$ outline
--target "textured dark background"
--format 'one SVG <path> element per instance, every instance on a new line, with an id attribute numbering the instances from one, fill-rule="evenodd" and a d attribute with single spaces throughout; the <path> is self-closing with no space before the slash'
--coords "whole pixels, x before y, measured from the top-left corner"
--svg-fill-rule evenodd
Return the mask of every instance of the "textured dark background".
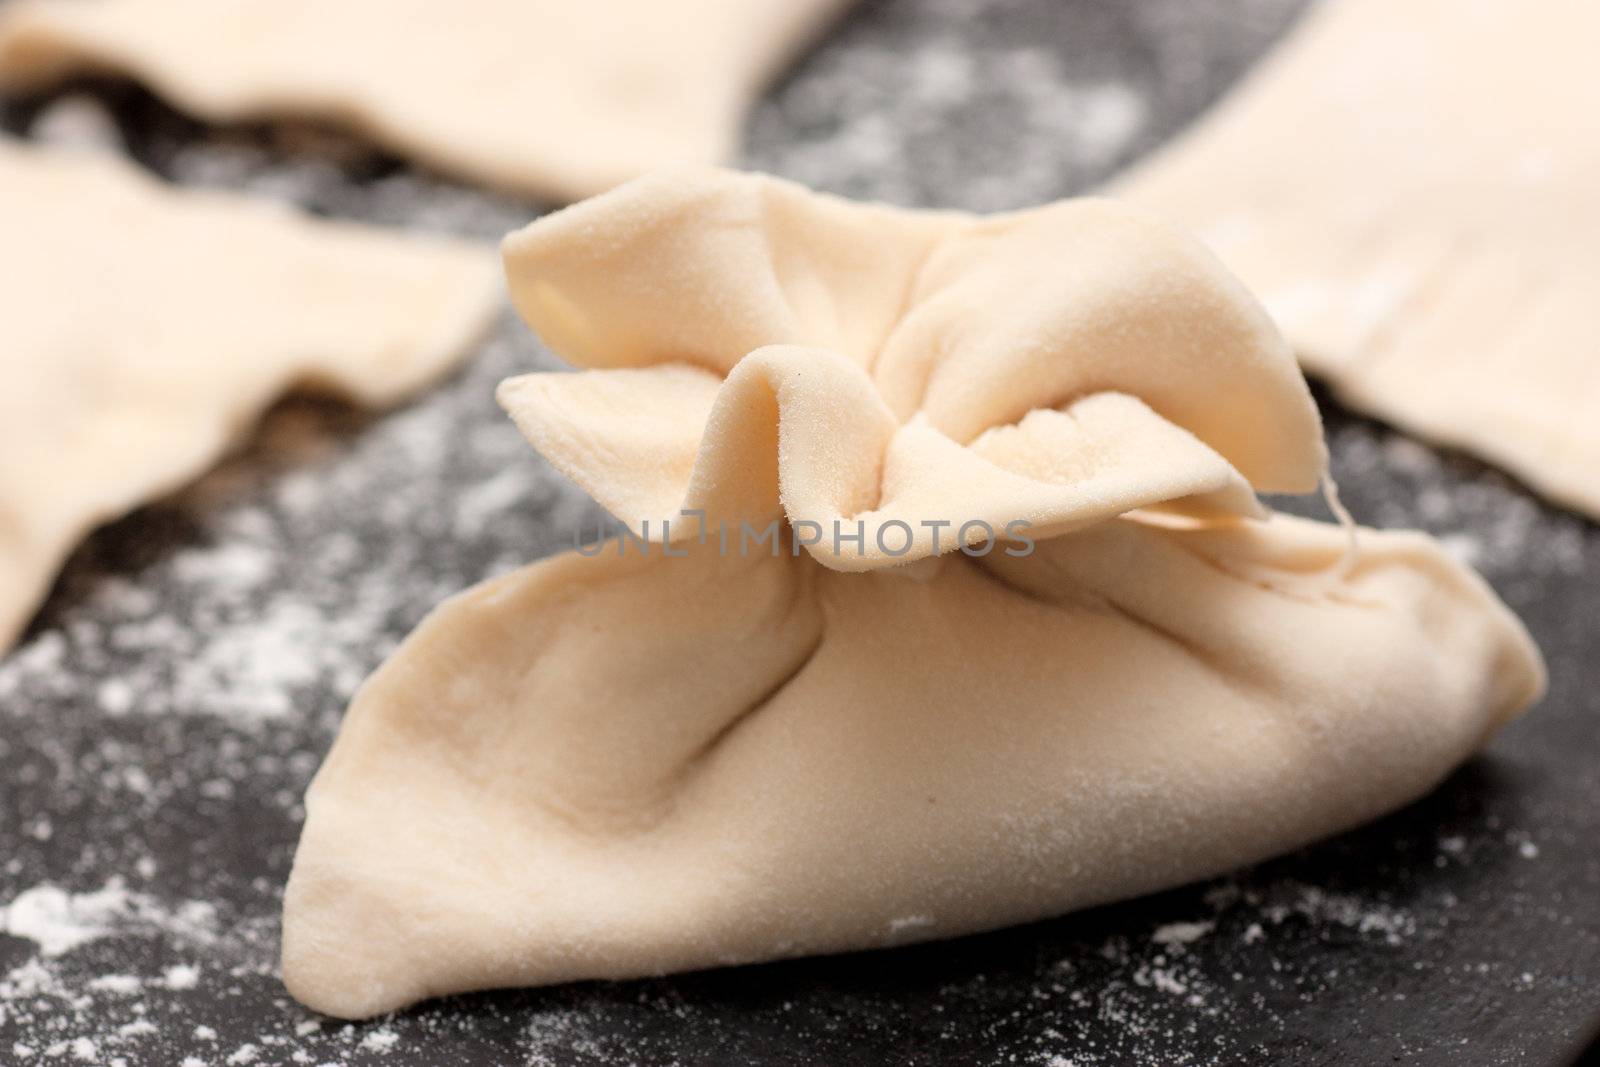
<path id="1" fill-rule="evenodd" d="M 1425 800 L 1368 828 L 1228 878 L 1024 928 L 920 947 L 631 983 L 583 985 L 456 998 L 356 1027 L 315 1018 L 288 999 L 275 974 L 279 899 L 298 831 L 301 798 L 354 687 L 439 598 L 562 547 L 593 507 L 532 454 L 490 400 L 497 379 L 553 360 L 510 317 L 469 367 L 412 407 L 377 419 L 311 401 L 281 405 L 247 449 L 197 485 L 100 532 L 75 555 L 34 626 L 0 670 L 0 897 L 79 935 L 52 945 L 0 932 L 0 1063 L 253 1064 L 994 1064 L 1373 1063 L 1538 1064 L 1568 1059 L 1600 1009 L 1600 777 L 1593 606 L 1600 603 L 1600 532 L 1473 461 L 1427 449 L 1324 401 L 1337 476 L 1353 512 L 1369 525 L 1425 527 L 1473 561 L 1531 626 L 1553 669 L 1550 698 Z M 753 114 L 747 163 L 835 191 L 911 204 L 1000 210 L 1081 192 L 1180 129 L 1294 21 L 1299 0 L 891 0 L 867 4 L 811 52 Z M 294 200 L 319 212 L 497 238 L 541 209 L 444 182 L 322 131 L 202 128 L 126 84 L 90 82 L 50 97 L 0 105 L 0 126 L 39 138 L 113 141 L 166 177 Z"/>

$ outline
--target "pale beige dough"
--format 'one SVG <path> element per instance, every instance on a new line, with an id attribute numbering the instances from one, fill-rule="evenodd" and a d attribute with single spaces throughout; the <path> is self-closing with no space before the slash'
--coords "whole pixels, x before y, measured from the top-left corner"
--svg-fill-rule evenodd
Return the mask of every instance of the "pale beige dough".
<path id="1" fill-rule="evenodd" d="M 293 211 L 228 195 L 168 188 L 117 159 L 32 147 L 0 137 L 0 464 L 0 654 L 33 613 L 63 559 L 88 530 L 184 483 L 209 466 L 275 398 L 294 388 L 329 392 L 368 406 L 390 406 L 434 379 L 467 353 L 502 301 L 492 252 L 466 243 L 411 239 L 363 226 L 310 220 Z"/>
<path id="2" fill-rule="evenodd" d="M 690 502 L 718 521 L 869 515 L 1038 517 L 1036 551 L 1022 557 L 925 550 L 917 563 L 819 549 L 719 554 L 716 538 L 586 557 L 573 552 L 483 584 L 441 605 L 361 689 L 307 798 L 307 820 L 285 897 L 283 974 L 292 994 L 319 1011 L 358 1018 L 445 993 L 488 987 L 639 975 L 936 938 L 1023 921 L 1204 877 L 1341 830 L 1420 796 L 1543 691 L 1543 663 L 1523 628 L 1482 581 L 1421 534 L 1365 531 L 1354 563 L 1338 527 L 1259 514 L 1248 488 L 1311 489 L 1327 468 L 1317 414 L 1287 349 L 1253 301 L 1198 244 L 1112 204 L 1087 200 L 989 220 L 854 205 L 761 177 L 692 172 L 643 180 L 535 224 L 505 244 L 514 300 L 547 341 L 588 372 L 513 379 L 501 397 L 542 451 L 630 524 Z"/>
<path id="3" fill-rule="evenodd" d="M 45 86 L 76 70 L 108 70 L 138 77 L 178 106 L 211 122 L 291 116 L 327 120 L 355 128 L 394 151 L 471 180 L 538 197 L 570 200 L 593 194 L 664 163 L 721 161 L 734 156 L 746 110 L 764 82 L 850 0 L 623 0 L 592 4 L 566 0 L 24 0 L 0 6 L 0 88 Z"/>
<path id="4" fill-rule="evenodd" d="M 1191 511 L 1256 514 L 1250 483 L 1280 493 L 1312 491 L 1326 463 L 1317 414 L 1289 351 L 1247 293 L 1197 243 L 1104 201 L 1082 200 L 987 219 L 854 204 L 758 175 L 683 170 L 651 176 L 515 234 L 505 244 L 513 303 L 547 342 L 589 374 L 533 374 L 505 383 L 500 398 L 536 448 L 636 530 L 688 508 L 736 516 L 785 514 L 794 521 L 865 523 L 869 553 L 835 552 L 831 542 L 810 547 L 831 568 L 880 566 L 876 530 L 897 519 L 913 527 L 918 539 L 901 562 L 932 554 L 933 533 L 921 521 L 1029 521 L 1040 535 L 1080 527 L 1133 508 L 1182 499 Z"/>
<path id="5" fill-rule="evenodd" d="M 1600 155 L 1600 82 L 1593 70 L 1600 6 L 1588 0 L 1326 0 L 1273 56 L 1194 130 L 1113 185 L 1110 191 L 1195 229 L 1265 302 L 1311 372 L 1326 379 L 1349 404 L 1438 442 L 1460 447 L 1502 465 L 1556 501 L 1600 516 Z"/>

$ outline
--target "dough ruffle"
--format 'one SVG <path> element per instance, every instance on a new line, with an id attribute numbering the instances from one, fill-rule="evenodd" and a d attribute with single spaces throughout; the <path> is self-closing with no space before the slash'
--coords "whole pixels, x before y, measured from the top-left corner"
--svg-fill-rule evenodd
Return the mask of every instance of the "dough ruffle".
<path id="1" fill-rule="evenodd" d="M 530 325 L 585 374 L 532 374 L 505 383 L 499 397 L 536 448 L 637 532 L 684 538 L 700 529 L 687 510 L 724 522 L 783 516 L 824 532 L 807 550 L 829 566 L 849 570 L 906 562 L 996 535 L 1020 519 L 1036 537 L 1054 535 L 1157 503 L 1202 516 L 1261 515 L 1252 490 L 1306 493 L 1326 470 L 1319 419 L 1292 357 L 1260 309 L 1197 243 L 1107 201 L 1074 201 L 990 220 L 852 204 L 765 177 L 714 172 L 676 172 L 646 179 L 556 215 L 506 240 L 505 251 L 514 302 Z M 841 529 L 865 542 L 841 551 L 833 532 Z"/>

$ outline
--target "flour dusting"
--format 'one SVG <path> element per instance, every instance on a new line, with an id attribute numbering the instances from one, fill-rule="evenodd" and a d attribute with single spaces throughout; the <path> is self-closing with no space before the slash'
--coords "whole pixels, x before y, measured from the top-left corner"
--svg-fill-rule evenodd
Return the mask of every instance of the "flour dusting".
<path id="1" fill-rule="evenodd" d="M 114 878 L 99 890 L 74 894 L 53 885 L 41 885 L 22 892 L 0 909 L 0 931 L 35 942 L 43 959 L 55 958 L 115 931 L 131 927 L 164 930 L 191 938 L 203 939 L 211 936 L 215 921 L 214 908 L 202 902 L 188 901 L 171 910 L 150 896 L 129 891 L 120 878 Z"/>
<path id="2" fill-rule="evenodd" d="M 1152 933 L 1151 938 L 1155 943 L 1169 946 L 1191 944 L 1215 930 L 1215 923 L 1210 921 L 1200 922 L 1178 922 L 1165 924 L 1159 927 Z"/>

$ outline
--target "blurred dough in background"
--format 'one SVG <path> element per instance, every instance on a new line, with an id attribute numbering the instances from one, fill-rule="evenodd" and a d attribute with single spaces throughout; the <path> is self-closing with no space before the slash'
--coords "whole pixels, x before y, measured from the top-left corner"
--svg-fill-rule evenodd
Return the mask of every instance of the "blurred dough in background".
<path id="1" fill-rule="evenodd" d="M 39 88 L 79 71 L 113 71 L 139 78 L 182 109 L 214 123 L 273 117 L 319 118 L 356 128 L 386 147 L 460 177 L 543 199 L 578 200 L 666 163 L 723 161 L 734 155 L 746 109 L 764 83 L 800 45 L 851 0 L 634 0 L 593 4 L 554 0 L 238 0 L 24 0 L 0 6 L 0 89 Z"/>
<path id="2" fill-rule="evenodd" d="M 464 355 L 501 305 L 497 263 L 489 249 L 457 242 L 411 238 L 355 224 L 313 221 L 287 208 L 218 193 L 173 190 L 116 159 L 26 145 L 0 136 L 0 463 L 0 654 L 4 653 L 41 601 L 63 559 L 90 529 L 202 473 L 280 395 L 297 387 L 331 393 L 374 407 L 394 404 L 440 375 Z"/>
<path id="3" fill-rule="evenodd" d="M 1600 517 L 1600 146 L 1600 80 L 1592 69 L 1600 30 L 1600 5 L 1590 0 L 1335 0 L 1323 4 L 1235 95 L 1184 137 L 1109 190 L 1197 230 L 1266 303 L 1311 372 L 1324 377 L 1347 403 L 1438 442 L 1467 449 L 1509 469 L 1555 500 Z"/>

